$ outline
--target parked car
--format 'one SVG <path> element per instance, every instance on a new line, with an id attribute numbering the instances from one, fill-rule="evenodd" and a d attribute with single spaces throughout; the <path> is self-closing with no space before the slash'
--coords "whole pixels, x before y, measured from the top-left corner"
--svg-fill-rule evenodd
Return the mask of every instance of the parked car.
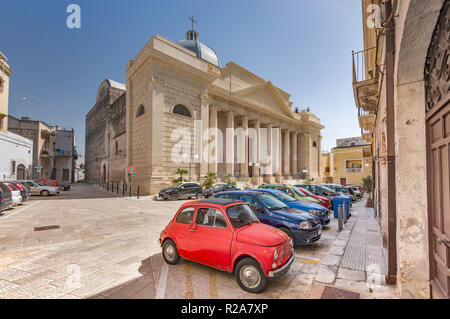
<path id="1" fill-rule="evenodd" d="M 33 180 L 21 180 L 17 182 L 28 184 L 27 185 L 30 187 L 32 196 L 33 195 L 40 195 L 45 196 L 56 195 L 60 193 L 60 189 L 58 187 L 50 186 L 43 185 L 43 184 Z"/>
<path id="2" fill-rule="evenodd" d="M 13 184 L 10 182 L 4 182 L 4 183 L 11 191 L 12 196 L 13 206 L 17 206 L 18 205 L 22 202 L 22 198 L 20 190 Z"/>
<path id="3" fill-rule="evenodd" d="M 299 200 L 311 202 L 316 204 L 320 204 L 320 203 L 317 199 L 310 197 L 299 191 L 296 187 L 284 185 L 276 184 L 264 184 L 257 187 L 260 189 L 274 189 L 282 191 L 286 193 L 297 200 Z"/>
<path id="4" fill-rule="evenodd" d="M 263 193 L 260 191 L 235 191 L 231 192 L 219 193 L 214 195 L 215 198 L 222 198 L 245 202 L 251 206 L 259 220 L 263 223 L 283 230 L 293 241 L 295 245 L 306 245 L 314 242 L 320 239 L 322 232 L 322 226 L 320 220 L 314 215 L 310 213 L 290 207 L 271 195 Z"/>
<path id="5" fill-rule="evenodd" d="M 285 204 L 290 207 L 306 212 L 310 213 L 314 215 L 320 219 L 322 226 L 328 225 L 330 221 L 330 216 L 329 218 L 330 213 L 328 209 L 321 205 L 304 201 L 299 201 L 282 191 L 271 189 L 254 189 L 253 191 L 257 191 L 272 195 Z"/>
<path id="6" fill-rule="evenodd" d="M 0 213 L 13 207 L 12 193 L 11 192 L 10 188 L 5 184 L 1 182 L 0 183 Z"/>
<path id="7" fill-rule="evenodd" d="M 275 228 L 262 224 L 246 203 L 223 199 L 204 199 L 183 204 L 172 220 L 161 233 L 159 240 L 162 250 L 162 255 L 166 263 L 175 265 L 183 258 L 234 274 L 239 285 L 243 290 L 253 293 L 262 292 L 266 287 L 269 278 L 277 277 L 287 272 L 295 259 L 292 240 L 283 232 Z"/>
<path id="8" fill-rule="evenodd" d="M 363 192 L 361 187 L 356 185 L 351 185 L 347 186 L 349 187 L 354 191 L 356 196 L 358 197 L 356 198 L 362 199 L 364 195 L 364 192 Z"/>
<path id="9" fill-rule="evenodd" d="M 349 196 L 352 198 L 352 202 L 357 200 L 355 199 L 357 199 L 355 194 L 352 189 L 347 186 L 337 185 L 339 184 L 325 184 L 324 186 L 331 188 L 337 192 L 339 194 L 337 195 Z"/>
<path id="10" fill-rule="evenodd" d="M 231 191 L 236 190 L 240 190 L 240 189 L 233 185 L 223 183 L 219 183 L 212 187 L 213 188 L 205 189 L 203 191 L 203 195 L 206 199 L 216 193 L 221 192 Z"/>
<path id="11" fill-rule="evenodd" d="M 361 192 L 357 186 L 348 186 L 350 190 L 351 189 L 353 191 L 357 199 L 362 199 L 363 196 Z"/>
<path id="12" fill-rule="evenodd" d="M 71 189 L 71 185 L 69 184 L 60 184 L 61 190 L 64 191 L 69 191 Z"/>
<path id="13" fill-rule="evenodd" d="M 185 182 L 180 182 L 182 183 L 177 183 L 170 187 L 162 190 L 159 193 L 159 197 L 165 200 L 177 200 L 180 198 L 191 198 L 195 197 L 198 198 L 202 196 L 202 189 L 199 183 Z"/>
<path id="14" fill-rule="evenodd" d="M 22 202 L 24 202 L 28 201 L 31 196 L 31 192 L 29 188 L 24 185 L 25 183 L 24 184 L 17 182 L 12 182 L 10 183 L 14 185 L 17 187 L 21 194 L 22 198 Z"/>
<path id="15" fill-rule="evenodd" d="M 299 186 L 295 186 L 298 190 L 302 192 L 306 195 L 316 199 L 320 202 L 321 205 L 328 209 L 332 209 L 332 200 L 324 196 L 317 195 L 305 188 L 303 188 Z"/>
<path id="16" fill-rule="evenodd" d="M 61 190 L 59 191 L 63 191 L 63 186 L 59 184 L 58 184 L 56 180 L 44 180 L 40 179 L 36 181 L 46 186 L 50 186 L 57 187 Z"/>

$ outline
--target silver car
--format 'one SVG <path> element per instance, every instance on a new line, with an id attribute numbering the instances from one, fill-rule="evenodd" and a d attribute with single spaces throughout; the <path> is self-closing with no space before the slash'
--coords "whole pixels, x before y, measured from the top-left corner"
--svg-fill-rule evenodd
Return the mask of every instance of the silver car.
<path id="1" fill-rule="evenodd" d="M 33 195 L 40 195 L 45 196 L 56 195 L 60 193 L 60 189 L 58 187 L 50 186 L 43 185 L 43 184 L 33 180 L 23 180 L 18 182 L 23 183 L 25 183 L 30 186 L 32 196 Z"/>

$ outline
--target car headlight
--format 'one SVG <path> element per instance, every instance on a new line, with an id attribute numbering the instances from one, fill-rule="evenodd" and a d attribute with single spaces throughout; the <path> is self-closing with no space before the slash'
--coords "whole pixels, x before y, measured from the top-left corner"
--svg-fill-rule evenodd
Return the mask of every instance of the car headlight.
<path id="1" fill-rule="evenodd" d="M 322 211 L 316 210 L 309 210 L 309 213 L 311 213 L 315 215 L 321 215 L 324 213 Z"/>
<path id="2" fill-rule="evenodd" d="M 279 255 L 279 254 L 278 250 L 275 250 L 274 254 L 274 258 L 273 259 L 275 263 L 278 259 Z"/>
<path id="3" fill-rule="evenodd" d="M 299 224 L 299 228 L 302 229 L 311 229 L 311 224 L 307 221 L 303 221 Z"/>

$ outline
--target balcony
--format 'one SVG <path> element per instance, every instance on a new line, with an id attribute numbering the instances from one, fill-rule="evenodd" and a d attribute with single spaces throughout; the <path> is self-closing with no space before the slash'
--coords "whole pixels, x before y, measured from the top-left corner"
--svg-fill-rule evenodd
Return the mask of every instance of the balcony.
<path id="1" fill-rule="evenodd" d="M 345 168 L 345 173 L 360 173 L 362 172 L 362 168 Z"/>
<path id="2" fill-rule="evenodd" d="M 375 126 L 376 117 L 375 113 L 370 111 L 366 111 L 361 108 L 359 108 L 358 113 L 359 127 L 360 125 L 361 129 L 367 133 L 372 132 Z"/>
<path id="3" fill-rule="evenodd" d="M 353 62 L 353 86 L 354 96 L 357 108 L 361 108 L 366 111 L 375 112 L 378 104 L 378 82 L 379 74 L 376 62 L 377 51 L 375 47 L 356 52 L 352 52 Z"/>

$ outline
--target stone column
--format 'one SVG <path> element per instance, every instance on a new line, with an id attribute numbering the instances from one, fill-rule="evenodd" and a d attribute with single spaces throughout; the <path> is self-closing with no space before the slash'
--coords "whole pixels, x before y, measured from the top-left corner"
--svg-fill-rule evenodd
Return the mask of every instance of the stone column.
<path id="1" fill-rule="evenodd" d="M 263 178 L 264 182 L 269 183 L 273 183 L 274 179 L 273 174 L 274 176 L 273 168 L 274 166 L 272 153 L 273 155 L 273 135 L 271 123 L 266 124 L 266 139 L 265 143 L 266 143 L 265 147 L 267 150 L 266 154 L 264 154 L 265 158 L 264 159 L 264 169 Z M 260 158 L 260 161 L 262 161 L 262 158 Z M 263 142 L 265 141 L 260 141 Z"/>
<path id="2" fill-rule="evenodd" d="M 290 140 L 290 131 L 291 130 L 288 129 L 284 130 L 284 154 L 282 154 L 283 160 L 284 160 L 284 164 L 283 169 L 284 167 L 283 174 L 285 178 L 286 179 L 291 179 L 290 173 L 290 161 L 291 157 Z"/>
<path id="3" fill-rule="evenodd" d="M 227 114 L 227 118 L 226 139 L 226 148 L 225 146 L 226 151 L 225 155 L 226 167 L 226 175 L 231 174 L 234 178 L 234 112 L 230 110 Z"/>
<path id="4" fill-rule="evenodd" d="M 279 126 L 276 134 L 275 145 L 276 152 L 275 156 L 276 160 L 276 166 L 275 179 L 277 183 L 283 183 L 282 168 L 282 162 L 283 158 L 282 153 L 282 147 L 281 149 L 282 143 L 282 130 L 281 126 Z"/>
<path id="5" fill-rule="evenodd" d="M 294 178 L 298 178 L 298 153 L 297 149 L 298 141 L 298 135 L 297 131 L 294 131 L 292 137 L 292 152 L 291 171 L 291 176 Z"/>
<path id="6" fill-rule="evenodd" d="M 208 171 L 211 173 L 217 173 L 218 151 L 218 131 L 217 133 L 218 127 L 218 112 L 217 107 L 210 105 L 209 117 L 210 137 L 209 143 L 210 147 L 209 152 L 209 166 Z"/>
<path id="7" fill-rule="evenodd" d="M 240 163 L 240 178 L 247 179 L 248 177 L 248 119 L 246 115 L 243 115 L 242 120 L 242 127 L 244 134 L 241 134 L 240 139 L 241 139 L 240 144 L 240 149 L 239 151 L 241 156 L 239 158 L 245 163 Z"/>
<path id="8" fill-rule="evenodd" d="M 204 93 L 201 97 L 201 112 L 200 116 L 201 124 L 200 135 L 201 133 L 200 140 L 200 150 L 199 154 L 200 166 L 200 177 L 202 180 L 207 173 L 208 171 L 208 163 L 209 157 L 208 153 L 209 151 L 208 147 L 209 141 L 209 136 L 208 132 L 209 126 L 209 107 L 210 99 L 208 94 Z"/>
<path id="9" fill-rule="evenodd" d="M 254 136 L 255 140 L 253 152 L 253 183 L 256 184 L 261 184 L 260 176 L 261 148 L 260 122 L 256 119 L 254 122 L 254 128 L 255 132 Z"/>

